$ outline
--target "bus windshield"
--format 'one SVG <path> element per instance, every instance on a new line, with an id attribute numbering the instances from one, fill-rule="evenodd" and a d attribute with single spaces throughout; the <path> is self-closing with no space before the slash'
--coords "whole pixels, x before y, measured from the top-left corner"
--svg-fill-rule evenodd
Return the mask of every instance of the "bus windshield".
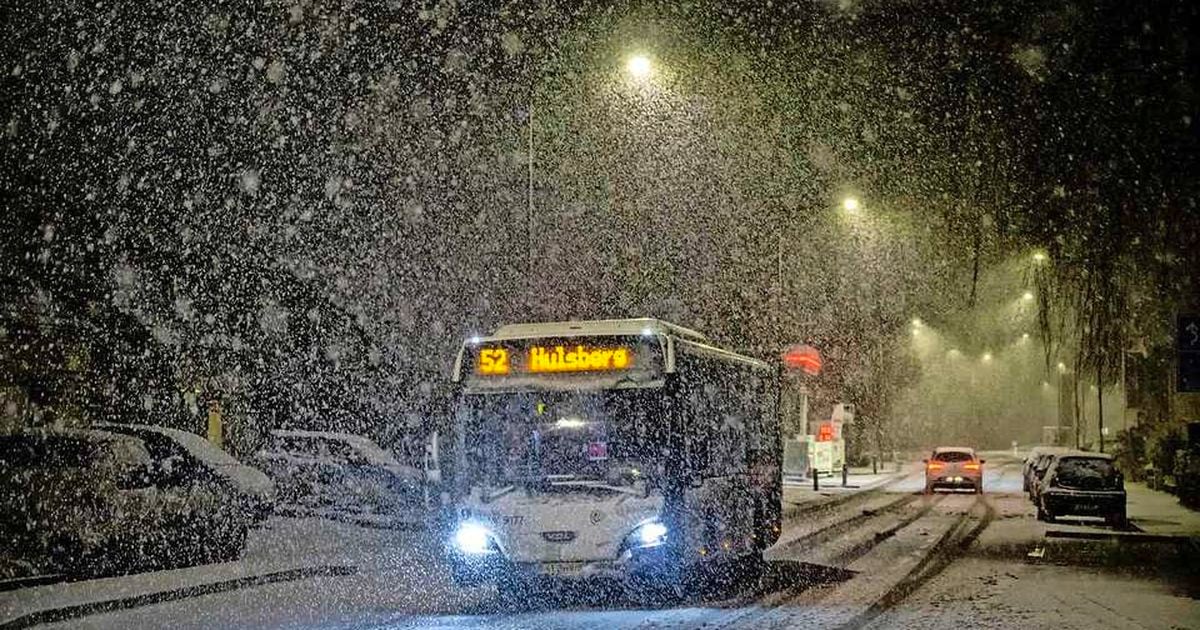
<path id="1" fill-rule="evenodd" d="M 568 487 L 582 482 L 613 487 L 655 486 L 660 475 L 669 424 L 663 411 L 662 392 L 657 388 L 627 388 L 610 390 L 566 391 L 534 391 L 464 395 L 463 400 L 472 413 L 466 437 L 469 473 L 473 483 L 489 487 L 517 485 L 545 487 Z"/>

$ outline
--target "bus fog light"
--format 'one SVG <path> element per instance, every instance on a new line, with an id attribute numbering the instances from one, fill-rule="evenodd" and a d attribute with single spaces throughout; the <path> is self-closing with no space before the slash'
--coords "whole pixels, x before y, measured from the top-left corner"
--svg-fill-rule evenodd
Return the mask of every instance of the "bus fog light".
<path id="1" fill-rule="evenodd" d="M 462 553 L 475 555 L 492 553 L 497 550 L 494 534 L 486 527 L 477 523 L 468 522 L 460 525 L 455 532 L 453 540 L 456 548 Z"/>

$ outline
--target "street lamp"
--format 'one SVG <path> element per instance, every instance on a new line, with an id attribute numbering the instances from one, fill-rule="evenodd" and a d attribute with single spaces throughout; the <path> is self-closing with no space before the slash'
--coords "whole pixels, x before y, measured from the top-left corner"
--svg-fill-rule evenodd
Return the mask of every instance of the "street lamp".
<path id="1" fill-rule="evenodd" d="M 915 316 L 912 320 L 912 324 L 914 327 L 918 327 L 922 326 L 922 322 L 920 318 L 915 318 Z"/>
<path id="2" fill-rule="evenodd" d="M 638 54 L 633 56 L 628 60 L 626 68 L 630 75 L 636 78 L 644 78 L 650 75 L 653 68 L 650 60 L 647 56 Z"/>
<path id="3" fill-rule="evenodd" d="M 1034 294 L 1030 291 L 1025 291 L 1022 297 L 1025 301 L 1032 301 L 1034 298 Z"/>
<path id="4" fill-rule="evenodd" d="M 990 352 L 986 352 L 982 355 L 981 360 L 986 363 L 992 361 L 992 355 Z"/>
<path id="5" fill-rule="evenodd" d="M 860 206 L 860 203 L 858 199 L 852 196 L 846 196 L 842 202 L 842 206 L 845 211 L 853 213 L 859 210 Z"/>
<path id="6" fill-rule="evenodd" d="M 1034 262 L 1040 263 L 1046 261 L 1046 254 L 1042 252 L 1038 251 L 1038 252 L 1033 253 L 1032 258 Z"/>

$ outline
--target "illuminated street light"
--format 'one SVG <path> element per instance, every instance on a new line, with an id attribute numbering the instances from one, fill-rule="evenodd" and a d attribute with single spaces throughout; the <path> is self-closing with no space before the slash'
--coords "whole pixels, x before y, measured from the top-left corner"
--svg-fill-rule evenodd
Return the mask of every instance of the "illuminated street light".
<path id="1" fill-rule="evenodd" d="M 845 211 L 853 213 L 860 209 L 860 203 L 858 199 L 852 196 L 846 196 L 842 202 L 842 206 Z"/>
<path id="2" fill-rule="evenodd" d="M 1030 291 L 1025 291 L 1022 297 L 1025 301 L 1032 301 L 1034 298 L 1034 294 Z"/>
<path id="3" fill-rule="evenodd" d="M 914 327 L 918 327 L 922 326 L 922 321 L 918 318 L 913 318 L 912 320 L 912 324 Z"/>
<path id="4" fill-rule="evenodd" d="M 1021 340 L 1027 340 L 1030 338 L 1030 334 L 1028 333 L 1023 333 L 1021 338 L 1023 339 Z"/>
<path id="5" fill-rule="evenodd" d="M 989 352 L 985 352 L 982 356 L 981 358 L 984 363 L 992 361 L 992 354 Z"/>
<path id="6" fill-rule="evenodd" d="M 643 78 L 649 76 L 652 71 L 652 65 L 650 59 L 644 55 L 635 55 L 628 60 L 627 65 L 627 70 L 634 78 Z"/>
<path id="7" fill-rule="evenodd" d="M 1057 368 L 1060 373 L 1064 373 L 1067 371 L 1067 367 L 1064 362 L 1060 362 L 1057 364 Z"/>
<path id="8" fill-rule="evenodd" d="M 1032 257 L 1033 261 L 1038 263 L 1046 261 L 1046 254 L 1042 252 L 1038 251 L 1033 254 Z"/>

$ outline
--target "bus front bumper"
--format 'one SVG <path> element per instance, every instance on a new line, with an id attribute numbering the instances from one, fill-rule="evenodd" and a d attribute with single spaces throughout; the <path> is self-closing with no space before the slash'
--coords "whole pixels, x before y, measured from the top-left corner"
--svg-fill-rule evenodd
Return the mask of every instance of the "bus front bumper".
<path id="1" fill-rule="evenodd" d="M 537 562 L 514 562 L 498 552 L 488 554 L 468 555 L 453 551 L 449 557 L 453 579 L 458 585 L 467 586 L 516 580 L 559 579 L 580 579 L 595 578 L 624 580 L 628 579 L 669 580 L 677 578 L 679 564 L 667 545 L 631 550 L 624 553 L 616 560 L 602 560 Z"/>

